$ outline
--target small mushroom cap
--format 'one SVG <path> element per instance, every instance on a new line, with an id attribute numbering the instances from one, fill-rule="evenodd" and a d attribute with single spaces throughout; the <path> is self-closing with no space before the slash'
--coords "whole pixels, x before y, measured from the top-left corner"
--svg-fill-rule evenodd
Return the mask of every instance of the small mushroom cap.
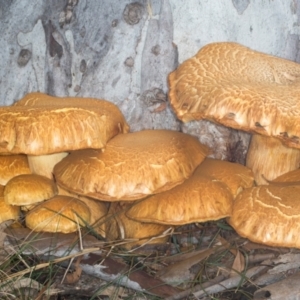
<path id="1" fill-rule="evenodd" d="M 18 175 L 23 174 L 30 174 L 31 172 L 26 155 L 25 155 L 19 154 L 21 155 L 0 155 L 0 184 L 2 185 L 6 185 L 9 180 Z"/>
<path id="2" fill-rule="evenodd" d="M 126 133 L 129 129 L 119 109 L 115 105 L 104 100 L 77 98 L 57 98 L 38 93 L 34 93 L 34 95 L 30 94 L 28 102 L 21 100 L 19 105 L 4 107 L 0 107 L 0 153 L 23 153 L 33 155 L 41 155 L 87 148 L 100 148 L 104 147 L 107 141 L 118 133 Z M 31 96 L 35 101 L 29 101 Z M 44 104 L 48 101 L 48 105 Z"/>
<path id="3" fill-rule="evenodd" d="M 207 119 L 234 128 L 279 138 L 284 144 L 291 147 L 300 148 L 300 87 L 299 83 L 300 71 L 300 64 L 252 50 L 236 43 L 212 43 L 204 47 L 193 57 L 184 62 L 173 72 L 169 76 L 169 96 L 171 105 L 179 119 L 185 122 L 193 120 Z"/>
<path id="4" fill-rule="evenodd" d="M 131 208 L 126 213 L 128 217 L 139 221 L 163 224 L 180 225 L 196 222 L 203 222 L 220 219 L 229 216 L 231 212 L 233 201 L 233 197 L 230 190 L 227 185 L 220 181 L 208 176 L 202 175 L 198 167 L 192 176 L 184 182 L 170 190 L 150 197 L 137 203 Z"/>
<path id="5" fill-rule="evenodd" d="M 144 243 L 164 243 L 168 240 L 169 236 L 163 234 L 170 226 L 160 224 L 148 223 L 144 223 L 130 219 L 126 216 L 125 211 L 129 208 L 131 204 L 127 202 L 115 202 L 111 204 L 108 215 L 106 219 L 105 227 L 106 233 L 106 238 L 110 241 L 129 239 L 138 239 L 135 241 L 126 243 L 122 246 L 128 249 L 138 245 L 142 245 Z"/>
<path id="6" fill-rule="evenodd" d="M 250 169 L 240 164 L 210 158 L 206 158 L 201 164 L 198 168 L 197 171 L 199 175 L 201 174 L 205 176 L 209 176 L 221 181 L 227 185 L 231 191 L 234 197 L 245 188 L 253 187 L 254 183 L 254 175 Z"/>
<path id="7" fill-rule="evenodd" d="M 8 220 L 16 220 L 19 218 L 20 214 L 20 207 L 7 204 L 4 199 L 4 186 L 0 185 L 0 223 L 1 223 Z"/>
<path id="8" fill-rule="evenodd" d="M 64 195 L 78 199 L 83 202 L 89 207 L 91 215 L 90 217 L 90 221 L 89 225 L 93 228 L 93 230 L 99 234 L 103 237 L 105 237 L 105 224 L 104 220 L 106 215 L 107 215 L 108 209 L 108 205 L 109 203 L 82 196 L 74 194 L 71 193 L 65 190 L 58 186 L 59 194 L 60 195 Z"/>
<path id="9" fill-rule="evenodd" d="M 26 214 L 25 221 L 27 227 L 35 231 L 56 232 L 69 233 L 77 231 L 79 225 L 85 226 L 85 222 L 90 223 L 90 210 L 86 204 L 79 200 L 72 197 L 58 195 L 40 204 Z"/>
<path id="10" fill-rule="evenodd" d="M 275 186 L 269 185 L 267 186 L 260 186 L 246 189 L 238 195 L 234 202 L 232 214 L 228 221 L 231 226 L 243 237 L 250 239 L 254 242 L 279 247 L 295 247 L 300 248 L 300 203 L 299 199 L 300 193 L 300 186 Z"/>
<path id="11" fill-rule="evenodd" d="M 58 192 L 55 182 L 43 176 L 34 174 L 24 174 L 15 177 L 10 180 L 5 187 L 4 192 L 4 198 L 7 204 L 22 206 L 25 206 L 33 204 L 46 200 L 55 196 Z"/>
<path id="12" fill-rule="evenodd" d="M 83 150 L 75 151 L 65 158 L 54 167 L 54 172 L 57 184 L 66 190 L 98 199 L 110 201 L 117 200 L 133 200 L 142 198 L 150 194 L 157 193 L 167 190 L 181 183 L 191 175 L 195 169 L 204 159 L 208 152 L 207 147 L 200 144 L 196 138 L 179 132 L 167 130 L 147 130 L 138 132 L 119 135 L 109 141 L 104 151 L 98 150 Z"/>

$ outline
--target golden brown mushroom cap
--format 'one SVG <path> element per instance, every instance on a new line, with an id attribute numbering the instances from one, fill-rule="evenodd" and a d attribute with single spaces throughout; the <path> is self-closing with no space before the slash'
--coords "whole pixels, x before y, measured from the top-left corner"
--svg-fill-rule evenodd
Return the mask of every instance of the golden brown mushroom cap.
<path id="1" fill-rule="evenodd" d="M 194 170 L 204 159 L 209 150 L 193 137 L 179 132 L 167 130 L 146 130 L 138 132 L 119 135 L 109 141 L 104 151 L 98 150 L 84 150 L 74 151 L 55 166 L 54 171 L 55 176 L 58 185 L 65 189 L 75 193 L 84 195 L 98 199 L 110 201 L 115 200 L 132 200 L 142 198 L 150 194 L 157 193 L 167 190 L 181 183 L 192 174 Z"/>
<path id="2" fill-rule="evenodd" d="M 122 245 L 124 247 L 128 249 L 138 245 L 142 245 L 144 243 L 163 243 L 167 242 L 169 235 L 163 235 L 164 232 L 171 227 L 166 225 L 150 223 L 145 223 L 137 221 L 130 219 L 126 216 L 126 211 L 131 204 L 127 202 L 115 202 L 111 204 L 105 224 L 106 238 L 110 241 L 122 240 L 131 239 L 136 239 L 135 241 L 129 242 Z"/>
<path id="3" fill-rule="evenodd" d="M 55 196 L 58 192 L 55 182 L 43 176 L 34 174 L 25 174 L 14 177 L 10 180 L 5 187 L 4 192 L 4 198 L 7 204 L 15 205 L 20 206 L 26 206 L 34 204 L 46 200 Z"/>
<path id="4" fill-rule="evenodd" d="M 300 169 L 296 169 L 296 170 L 291 171 L 283 174 L 274 179 L 270 182 L 271 184 L 274 183 L 287 183 L 293 184 L 297 183 L 300 184 Z"/>
<path id="5" fill-rule="evenodd" d="M 91 215 L 90 216 L 90 222 L 89 224 L 95 232 L 99 234 L 103 237 L 105 237 L 105 228 L 106 222 L 104 222 L 104 219 L 107 214 L 108 210 L 108 204 L 110 203 L 100 201 L 90 198 L 73 194 L 65 190 L 58 186 L 59 195 L 64 195 L 75 198 L 83 202 L 89 207 Z"/>
<path id="6" fill-rule="evenodd" d="M 6 203 L 4 199 L 4 186 L 2 185 L 0 185 L 0 223 L 5 222 L 3 221 L 12 220 L 10 219 L 16 220 L 19 218 L 20 212 L 20 207 L 18 206 L 13 206 Z"/>
<path id="7" fill-rule="evenodd" d="M 34 93 L 28 95 L 16 105 L 7 107 L 0 107 L 0 153 L 22 153 L 34 155 L 39 155 L 48 154 L 86 148 L 102 148 L 108 140 L 117 134 L 128 132 L 129 128 L 118 108 L 113 104 L 103 100 L 76 98 L 57 98 L 39 93 Z"/>
<path id="8" fill-rule="evenodd" d="M 300 64 L 255 51 L 235 43 L 213 43 L 204 47 L 193 57 L 184 62 L 173 72 L 169 76 L 170 91 L 169 95 L 171 104 L 178 118 L 186 122 L 192 120 L 208 119 L 232 128 L 258 133 L 263 135 L 277 137 L 285 144 L 291 147 L 300 148 L 300 68 Z"/>
<path id="9" fill-rule="evenodd" d="M 14 177 L 21 174 L 29 174 L 31 173 L 26 155 L 25 155 L 19 154 L 21 155 L 0 155 L 0 184 L 2 185 L 6 185 L 9 180 Z"/>
<path id="10" fill-rule="evenodd" d="M 232 214 L 228 221 L 231 226 L 243 237 L 245 237 L 255 242 L 278 247 L 295 247 L 300 248 L 300 237 L 299 233 L 300 229 L 300 186 L 270 186 L 260 186 L 246 189 L 238 195 L 234 202 Z"/>
<path id="11" fill-rule="evenodd" d="M 196 222 L 204 222 L 212 220 L 217 220 L 229 216 L 231 212 L 233 201 L 233 197 L 230 190 L 227 185 L 220 181 L 208 176 L 202 175 L 199 166 L 192 176 L 184 182 L 170 190 L 152 196 L 135 204 L 126 213 L 129 218 L 145 222 L 175 225 L 181 225 Z"/>
<path id="12" fill-rule="evenodd" d="M 78 227 L 77 223 L 78 224 L 84 226 L 86 221 L 88 224 L 90 221 L 90 211 L 87 205 L 81 201 L 71 197 L 58 195 L 40 204 L 26 214 L 25 222 L 27 227 L 35 231 L 56 232 L 69 233 L 77 231 Z"/>
<path id="13" fill-rule="evenodd" d="M 250 169 L 240 164 L 210 158 L 206 158 L 197 169 L 199 175 L 209 176 L 221 181 L 227 185 L 231 191 L 234 197 L 245 188 L 253 187 L 254 183 L 254 175 Z"/>

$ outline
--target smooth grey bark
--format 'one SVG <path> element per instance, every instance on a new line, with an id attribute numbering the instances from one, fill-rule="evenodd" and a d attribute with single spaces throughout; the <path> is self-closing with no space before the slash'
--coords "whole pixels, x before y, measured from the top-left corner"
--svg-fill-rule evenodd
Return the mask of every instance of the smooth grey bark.
<path id="1" fill-rule="evenodd" d="M 279 0 L 275 1 L 245 0 L 221 0 L 217 1 L 205 0 L 139 0 L 135 1 L 123 0 L 50 0 L 0 0 L 0 54 L 0 105 L 10 105 L 31 91 L 39 91 L 58 96 L 78 96 L 104 98 L 118 105 L 129 123 L 132 131 L 163 128 L 183 131 L 197 136 L 199 140 L 211 147 L 213 157 L 234 161 L 244 162 L 250 135 L 204 121 L 200 121 L 183 124 L 177 120 L 168 103 L 167 93 L 168 89 L 167 76 L 179 63 L 195 54 L 201 47 L 210 42 L 221 41 L 234 41 L 264 52 L 299 61 L 299 30 L 300 0 Z"/>

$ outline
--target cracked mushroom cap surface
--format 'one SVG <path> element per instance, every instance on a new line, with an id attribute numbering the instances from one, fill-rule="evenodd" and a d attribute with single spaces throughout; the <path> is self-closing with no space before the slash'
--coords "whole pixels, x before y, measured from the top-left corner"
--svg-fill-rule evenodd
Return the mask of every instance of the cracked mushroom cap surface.
<path id="1" fill-rule="evenodd" d="M 61 98 L 53 97 L 40 93 L 33 93 L 28 95 L 13 106 L 0 107 L 0 153 L 21 153 L 33 155 L 41 155 L 86 148 L 100 148 L 104 147 L 107 141 L 117 134 L 128 132 L 129 128 L 123 116 L 117 106 L 105 100 L 101 100 L 86 98 Z"/>
<path id="2" fill-rule="evenodd" d="M 4 199 L 4 186 L 2 185 L 0 185 L 0 223 L 1 223 L 8 220 L 16 220 L 19 218 L 20 214 L 20 207 L 18 206 L 14 206 L 6 203 Z"/>
<path id="3" fill-rule="evenodd" d="M 27 156 L 22 154 L 18 155 L 0 155 L 0 184 L 2 185 L 6 185 L 8 181 L 14 177 L 19 175 L 22 174 L 30 174 L 31 172 L 30 168 L 29 167 Z"/>
<path id="4" fill-rule="evenodd" d="M 230 189 L 233 196 L 236 197 L 239 192 L 246 188 L 252 187 L 254 184 L 254 177 L 253 173 L 250 168 L 237 163 L 234 163 L 226 161 L 209 158 L 206 158 L 197 169 L 198 174 L 201 174 L 205 176 L 209 176 L 221 181 L 225 183 Z"/>
<path id="5" fill-rule="evenodd" d="M 23 174 L 15 177 L 10 180 L 5 187 L 4 192 L 4 198 L 7 204 L 22 206 L 26 206 L 29 210 L 31 206 L 43 201 L 51 198 L 58 194 L 58 190 L 55 182 L 46 177 L 40 175 L 32 174 Z"/>
<path id="6" fill-rule="evenodd" d="M 172 189 L 152 196 L 133 205 L 126 213 L 128 217 L 142 222 L 175 225 L 182 225 L 197 222 L 203 222 L 221 219 L 230 215 L 233 203 L 233 196 L 230 190 L 226 184 L 212 177 L 201 174 L 200 165 L 195 171 L 191 177 L 181 184 Z"/>
<path id="7" fill-rule="evenodd" d="M 69 191 L 101 200 L 111 201 L 118 200 L 133 200 L 142 198 L 150 194 L 158 193 L 171 188 L 181 183 L 189 177 L 195 169 L 204 159 L 208 152 L 208 148 L 200 143 L 197 139 L 189 135 L 174 131 L 168 130 L 145 130 L 137 132 L 118 135 L 109 141 L 104 151 L 98 150 L 83 150 L 75 151 L 65 158 L 54 167 L 54 174 L 58 185 Z"/>
<path id="8" fill-rule="evenodd" d="M 58 195 L 38 205 L 27 213 L 25 219 L 26 226 L 34 231 L 55 232 L 69 233 L 74 232 L 78 230 L 78 225 L 85 226 L 85 223 L 90 223 L 90 210 L 86 204 L 79 200 L 72 197 L 62 195 Z"/>
<path id="9" fill-rule="evenodd" d="M 238 234 L 254 242 L 277 247 L 293 247 L 300 248 L 300 238 L 299 234 L 300 228 L 300 203 L 299 199 L 300 193 L 300 185 L 281 186 L 265 185 L 246 189 L 238 195 L 234 202 L 232 214 L 228 221 L 231 226 L 236 230 Z"/>
<path id="10" fill-rule="evenodd" d="M 185 122 L 193 120 L 207 119 L 233 128 L 278 138 L 286 145 L 290 147 L 300 148 L 300 64 L 256 51 L 235 43 L 226 42 L 224 43 L 213 43 L 205 46 L 193 57 L 185 61 L 174 71 L 169 76 L 169 96 L 171 105 L 178 118 Z"/>

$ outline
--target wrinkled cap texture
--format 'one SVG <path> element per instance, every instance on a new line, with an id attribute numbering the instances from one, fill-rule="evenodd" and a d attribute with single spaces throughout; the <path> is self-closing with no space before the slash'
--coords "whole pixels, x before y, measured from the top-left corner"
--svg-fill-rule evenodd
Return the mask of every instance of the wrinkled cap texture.
<path id="1" fill-rule="evenodd" d="M 214 177 L 214 178 L 223 182 L 228 186 L 233 196 L 236 197 L 237 194 L 246 188 L 252 187 L 254 184 L 254 176 L 250 168 L 248 168 L 240 164 L 210 158 L 206 158 L 201 164 L 198 168 L 197 173 L 206 176 Z"/>
<path id="2" fill-rule="evenodd" d="M 20 214 L 20 207 L 7 204 L 4 199 L 4 186 L 2 185 L 0 185 L 0 223 L 1 223 L 8 220 L 16 220 L 19 218 Z"/>
<path id="3" fill-rule="evenodd" d="M 0 184 L 2 185 L 6 185 L 9 180 L 18 175 L 23 174 L 30 174 L 31 172 L 30 168 L 29 167 L 27 156 L 25 155 L 19 154 L 21 155 L 0 155 Z"/>
<path id="4" fill-rule="evenodd" d="M 33 93 L 28 95 L 13 106 L 0 107 L 0 153 L 21 153 L 35 155 L 41 155 L 86 148 L 100 148 L 104 147 L 107 141 L 117 134 L 128 132 L 129 128 L 117 106 L 107 101 L 103 100 L 80 98 L 59 98 L 53 97 L 40 93 Z"/>
<path id="5" fill-rule="evenodd" d="M 44 202 L 43 202 L 27 213 L 25 218 L 26 226 L 34 231 L 54 232 L 58 232 L 67 233 L 74 232 L 78 230 L 78 225 L 84 226 L 85 224 L 90 222 L 90 210 L 86 204 L 79 200 L 71 197 L 58 195 Z"/>
<path id="6" fill-rule="evenodd" d="M 150 194 L 157 193 L 167 190 L 181 183 L 189 177 L 195 169 L 204 159 L 208 152 L 208 148 L 204 146 L 195 138 L 189 135 L 174 131 L 168 130 L 146 130 L 133 133 L 119 135 L 108 142 L 104 151 L 98 150 L 81 150 L 75 151 L 65 158 L 54 167 L 54 174 L 58 184 L 63 188 L 70 191 L 98 199 L 110 201 L 115 200 L 133 200 L 142 198 Z"/>
<path id="7" fill-rule="evenodd" d="M 170 88 L 169 95 L 171 105 L 179 119 L 185 122 L 193 120 L 207 119 L 233 128 L 279 138 L 284 144 L 291 147 L 300 148 L 300 64 L 287 60 L 261 53 L 235 43 L 213 43 L 204 47 L 193 57 L 184 62 L 173 72 L 169 76 L 169 84 Z"/>
<path id="8" fill-rule="evenodd" d="M 154 195 L 137 203 L 131 208 L 126 213 L 129 218 L 146 222 L 175 225 L 180 225 L 197 222 L 204 222 L 219 219 L 230 216 L 233 202 L 233 197 L 230 190 L 226 184 L 212 177 L 201 174 L 200 166 L 196 170 L 191 177 L 181 184 L 168 191 Z"/>
<path id="9" fill-rule="evenodd" d="M 293 185 L 289 186 L 270 186 L 260 186 L 246 189 L 238 195 L 234 203 L 232 214 L 228 221 L 231 226 L 243 237 L 246 237 L 254 242 L 279 247 L 293 247 L 300 248 L 300 203 L 299 199 L 300 191 L 300 186 Z"/>

